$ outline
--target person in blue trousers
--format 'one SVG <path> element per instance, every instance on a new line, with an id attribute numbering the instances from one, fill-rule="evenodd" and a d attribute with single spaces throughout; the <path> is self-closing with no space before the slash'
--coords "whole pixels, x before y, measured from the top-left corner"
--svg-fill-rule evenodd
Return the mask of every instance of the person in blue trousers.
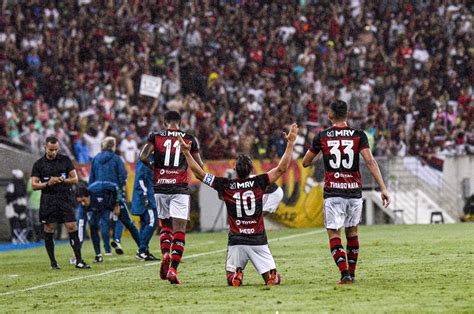
<path id="1" fill-rule="evenodd" d="M 126 184 L 127 174 L 124 163 L 119 156 L 115 154 L 116 146 L 116 141 L 114 137 L 105 137 L 101 144 L 102 151 L 94 157 L 92 161 L 89 182 L 89 187 L 96 181 L 115 183 L 118 189 L 117 193 L 119 201 L 118 202 L 120 211 L 118 215 L 118 219 L 130 232 L 138 247 L 140 246 L 140 237 L 139 232 L 132 220 L 129 213 L 124 194 L 124 188 Z M 120 242 L 121 234 L 120 225 L 115 227 L 120 229 L 114 233 L 114 238 L 110 244 L 115 250 L 117 254 L 123 254 L 123 250 Z"/>
<path id="2" fill-rule="evenodd" d="M 94 263 L 98 263 L 103 262 L 103 259 L 100 248 L 99 228 L 104 244 L 106 254 L 111 250 L 109 243 L 110 239 L 109 229 L 110 231 L 110 219 L 111 211 L 118 215 L 119 213 L 119 198 L 118 187 L 112 183 L 104 181 L 97 181 L 87 188 L 83 187 L 78 189 L 76 193 L 76 199 L 80 204 L 77 215 L 80 232 L 79 238 L 82 244 L 84 237 L 84 230 L 86 222 L 89 222 L 91 237 L 95 253 Z"/>
<path id="3" fill-rule="evenodd" d="M 131 210 L 132 214 L 140 217 L 141 225 L 140 242 L 140 246 L 136 256 L 137 259 L 147 261 L 157 260 L 158 259 L 149 252 L 149 243 L 158 225 L 158 215 L 154 197 L 153 182 L 154 175 L 152 170 L 145 165 L 139 160 L 137 161 L 136 168 Z"/>

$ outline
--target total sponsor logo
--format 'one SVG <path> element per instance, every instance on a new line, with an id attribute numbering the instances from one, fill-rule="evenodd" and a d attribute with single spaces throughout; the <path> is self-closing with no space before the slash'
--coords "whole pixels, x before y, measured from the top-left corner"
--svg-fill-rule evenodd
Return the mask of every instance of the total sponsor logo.
<path id="1" fill-rule="evenodd" d="M 157 182 L 157 184 L 175 184 L 177 180 L 175 179 L 158 179 Z"/>
<path id="2" fill-rule="evenodd" d="M 179 174 L 179 172 L 175 170 L 173 170 L 161 169 L 160 171 L 160 175 L 169 174 Z"/>
<path id="3" fill-rule="evenodd" d="M 244 225 L 250 225 L 255 224 L 258 222 L 255 220 L 236 220 L 236 222 L 235 222 L 237 226 Z"/>
<path id="4" fill-rule="evenodd" d="M 338 179 L 339 178 L 352 178 L 354 177 L 350 174 L 348 174 L 336 172 L 335 174 L 334 172 L 334 178 Z"/>

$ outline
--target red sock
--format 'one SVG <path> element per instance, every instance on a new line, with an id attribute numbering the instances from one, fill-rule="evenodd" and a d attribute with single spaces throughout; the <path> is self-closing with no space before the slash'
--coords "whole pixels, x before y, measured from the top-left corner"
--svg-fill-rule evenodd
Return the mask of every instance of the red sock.
<path id="1" fill-rule="evenodd" d="M 171 256 L 171 267 L 177 270 L 178 267 L 181 261 L 184 250 L 185 244 L 185 233 L 181 232 L 175 232 L 173 236 L 173 242 L 171 248 L 172 253 Z"/>
<path id="2" fill-rule="evenodd" d="M 227 275 L 227 282 L 229 286 L 232 286 L 232 281 L 235 273 L 233 272 L 229 272 Z"/>
<path id="3" fill-rule="evenodd" d="M 167 226 L 163 227 L 162 227 L 160 231 L 160 245 L 162 253 L 163 254 L 164 254 L 170 251 L 172 240 L 173 242 L 173 230 L 169 227 L 165 227 Z"/>
<path id="4" fill-rule="evenodd" d="M 359 250 L 359 247 L 358 236 L 353 236 L 355 237 L 348 237 L 347 239 L 347 243 L 346 247 L 347 251 L 348 266 L 349 272 L 352 275 L 356 274 L 355 273 L 357 262 Z"/>
<path id="5" fill-rule="evenodd" d="M 339 238 L 333 238 L 331 239 L 330 240 L 330 249 L 334 260 L 340 271 L 343 275 L 348 273 L 348 266 L 346 258 L 346 253 L 342 245 L 341 239 Z"/>

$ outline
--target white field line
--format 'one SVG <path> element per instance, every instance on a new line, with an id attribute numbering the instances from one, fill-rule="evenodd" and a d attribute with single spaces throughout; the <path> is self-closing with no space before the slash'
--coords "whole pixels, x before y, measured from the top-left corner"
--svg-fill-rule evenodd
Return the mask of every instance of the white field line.
<path id="1" fill-rule="evenodd" d="M 143 267 L 142 263 L 141 265 L 119 268 L 100 273 L 77 277 L 59 281 L 55 281 L 45 284 L 35 286 L 28 288 L 12 291 L 1 293 L 0 292 L 0 296 L 5 296 L 22 292 L 30 291 L 61 284 L 85 279 L 98 277 L 103 276 L 114 273 L 126 271 L 138 268 Z M 273 242 L 278 241 L 296 238 L 320 233 L 325 232 L 325 229 L 321 229 L 294 235 L 286 236 L 269 240 L 269 242 Z M 218 250 L 184 256 L 183 259 L 189 259 L 219 253 L 226 252 L 228 248 Z M 146 263 L 144 266 L 153 266 L 158 264 L 161 262 L 154 262 L 150 263 Z"/>

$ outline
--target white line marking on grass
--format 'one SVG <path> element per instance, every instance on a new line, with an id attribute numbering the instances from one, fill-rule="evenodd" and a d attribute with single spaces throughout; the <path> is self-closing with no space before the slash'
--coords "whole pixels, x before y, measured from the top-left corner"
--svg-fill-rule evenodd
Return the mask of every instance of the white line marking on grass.
<path id="1" fill-rule="evenodd" d="M 192 245 L 193 247 L 197 247 L 207 245 L 216 243 L 216 241 L 211 240 L 213 241 L 208 241 L 200 243 L 193 243 Z"/>
<path id="2" fill-rule="evenodd" d="M 59 281 L 56 281 L 45 284 L 23 289 L 1 293 L 0 292 L 0 296 L 5 296 L 22 292 L 30 291 L 61 284 L 80 280 L 89 278 L 93 278 L 103 276 L 110 274 L 129 270 L 139 268 L 143 266 L 143 264 L 139 265 L 119 268 L 100 273 L 77 277 Z M 269 240 L 269 242 L 272 242 L 290 239 L 321 233 L 325 231 L 324 229 L 321 229 L 308 232 L 286 236 Z M 183 259 L 188 259 L 225 252 L 227 251 L 227 247 L 223 249 L 208 252 L 193 254 L 188 256 L 184 256 Z M 151 266 L 159 264 L 161 262 L 146 263 L 144 266 Z"/>

